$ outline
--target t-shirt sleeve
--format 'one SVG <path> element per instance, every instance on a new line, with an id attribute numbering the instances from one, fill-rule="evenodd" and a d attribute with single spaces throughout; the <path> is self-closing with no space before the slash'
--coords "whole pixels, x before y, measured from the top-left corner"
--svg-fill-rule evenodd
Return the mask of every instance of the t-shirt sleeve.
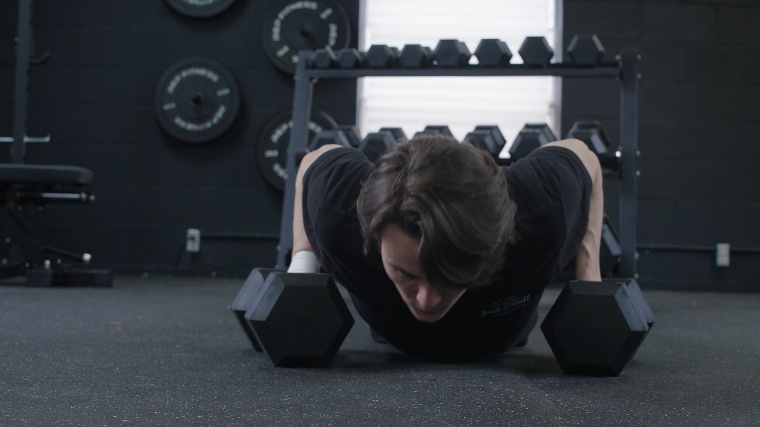
<path id="1" fill-rule="evenodd" d="M 363 183 L 373 166 L 360 151 L 349 148 L 336 148 L 321 155 L 308 169 L 303 178 L 303 211 L 305 231 L 310 242 L 325 271 L 338 276 L 337 279 L 345 284 L 353 283 L 358 278 L 350 277 L 342 277 L 367 262 L 362 251 L 363 241 L 356 211 L 356 202 Z"/>
<path id="2" fill-rule="evenodd" d="M 517 205 L 516 222 L 517 242 L 508 248 L 506 268 L 512 270 L 508 273 L 526 284 L 542 286 L 555 278 L 575 255 L 588 227 L 589 199 L 592 186 L 591 178 L 580 159 L 570 150 L 560 147 L 546 147 L 533 151 L 531 155 L 505 169 L 510 196 Z"/>

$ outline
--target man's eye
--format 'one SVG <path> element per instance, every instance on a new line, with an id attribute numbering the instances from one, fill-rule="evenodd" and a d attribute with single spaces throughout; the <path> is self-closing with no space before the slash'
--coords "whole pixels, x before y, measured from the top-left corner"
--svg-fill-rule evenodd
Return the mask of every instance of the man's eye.
<path id="1" fill-rule="evenodd" d="M 412 277 L 406 273 L 402 271 L 398 270 L 396 270 L 397 277 L 402 280 L 407 280 L 407 281 L 412 279 Z"/>

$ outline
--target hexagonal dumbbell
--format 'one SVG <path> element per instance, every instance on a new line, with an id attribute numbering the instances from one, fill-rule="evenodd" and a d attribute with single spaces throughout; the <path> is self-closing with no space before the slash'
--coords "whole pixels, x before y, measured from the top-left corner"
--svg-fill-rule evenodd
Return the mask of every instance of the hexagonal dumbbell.
<path id="1" fill-rule="evenodd" d="M 577 375 L 618 376 L 633 356 L 651 327 L 646 318 L 648 312 L 653 325 L 654 317 L 635 282 L 586 282 L 574 281 L 567 284 L 560 294 L 541 325 L 541 329 L 561 368 L 567 374 Z"/>
<path id="2" fill-rule="evenodd" d="M 600 123 L 596 121 L 576 121 L 571 128 L 566 137 L 578 139 L 586 143 L 590 150 L 599 156 L 604 155 L 608 152 L 609 144 L 609 139 L 606 134 Z"/>
<path id="3" fill-rule="evenodd" d="M 379 44 L 377 45 L 371 45 L 364 56 L 364 63 L 371 68 L 389 68 L 397 65 L 398 55 L 399 53 L 397 49 L 383 44 Z"/>
<path id="4" fill-rule="evenodd" d="M 338 66 L 345 69 L 356 68 L 360 67 L 362 62 L 362 56 L 360 52 L 356 49 L 350 48 L 343 48 L 345 49 L 340 49 L 335 53 Z"/>
<path id="5" fill-rule="evenodd" d="M 543 36 L 537 37 L 534 36 L 525 38 L 519 50 L 519 53 L 525 65 L 529 67 L 547 67 L 555 53 Z"/>
<path id="6" fill-rule="evenodd" d="M 598 37 L 594 34 L 586 35 L 574 35 L 567 47 L 566 52 L 574 64 L 585 67 L 592 67 L 600 64 L 604 58 L 605 52 L 604 47 Z"/>
<path id="7" fill-rule="evenodd" d="M 284 272 L 284 270 L 270 269 L 262 269 L 256 268 L 251 272 L 233 301 L 231 307 L 231 309 L 235 315 L 246 335 L 249 339 L 254 348 L 258 351 L 263 351 L 251 328 L 244 316 L 257 296 L 270 273 L 277 272 Z"/>
<path id="8" fill-rule="evenodd" d="M 392 132 L 381 130 L 382 131 L 368 133 L 363 140 L 358 149 L 366 156 L 369 161 L 374 163 L 377 159 L 395 145 L 397 141 Z"/>
<path id="9" fill-rule="evenodd" d="M 466 135 L 462 142 L 464 143 L 468 143 L 489 153 L 494 157 L 498 157 L 506 141 L 498 126 L 492 125 L 477 125 L 474 130 Z"/>
<path id="10" fill-rule="evenodd" d="M 396 141 L 398 144 L 398 142 L 407 141 L 408 139 L 405 133 L 402 128 L 398 127 L 383 127 L 378 130 L 381 132 L 386 131 L 391 133 Z"/>
<path id="11" fill-rule="evenodd" d="M 317 68 L 324 69 L 330 68 L 336 65 L 337 59 L 332 49 L 319 49 L 314 52 L 312 59 L 312 63 L 313 67 Z"/>
<path id="12" fill-rule="evenodd" d="M 354 323 L 354 319 L 330 275 L 322 274 L 292 273 L 275 273 L 269 275 L 248 310 L 244 316 L 265 353 L 276 367 L 323 367 L 329 365 Z"/>
<path id="13" fill-rule="evenodd" d="M 525 157 L 534 150 L 550 142 L 558 140 L 549 126 L 545 123 L 527 123 L 518 134 L 509 149 L 510 157 L 513 160 L 521 159 Z"/>
<path id="14" fill-rule="evenodd" d="M 453 137 L 453 134 L 450 129 L 447 125 L 428 125 L 419 133 L 428 134 L 441 134 L 447 136 Z"/>
<path id="15" fill-rule="evenodd" d="M 512 53 L 505 41 L 497 39 L 482 39 L 479 43 L 474 53 L 478 60 L 480 66 L 485 67 L 503 67 L 509 64 L 512 57 Z"/>
<path id="16" fill-rule="evenodd" d="M 451 68 L 463 67 L 467 66 L 472 55 L 471 54 L 465 43 L 455 39 L 443 39 L 438 42 L 433 52 L 433 55 L 438 67 Z"/>
<path id="17" fill-rule="evenodd" d="M 603 282 L 608 283 L 621 283 L 625 285 L 631 300 L 644 321 L 646 322 L 648 327 L 647 334 L 650 332 L 656 320 L 655 315 L 646 301 L 644 296 L 636 280 L 631 278 L 627 279 L 603 279 Z"/>
<path id="18" fill-rule="evenodd" d="M 324 145 L 331 144 L 335 144 L 347 147 L 351 147 L 351 144 L 344 131 L 336 129 L 324 130 L 314 135 L 309 143 L 308 147 L 309 151 L 313 151 Z"/>
<path id="19" fill-rule="evenodd" d="M 358 131 L 356 127 L 352 125 L 340 125 L 336 127 L 336 130 L 342 133 L 349 142 L 351 147 L 355 147 L 355 148 L 359 146 L 361 142 L 361 138 Z"/>
<path id="20" fill-rule="evenodd" d="M 429 47 L 418 44 L 407 44 L 402 49 L 399 56 L 399 61 L 403 68 L 421 68 L 428 67 L 433 65 L 433 56 L 432 51 Z"/>

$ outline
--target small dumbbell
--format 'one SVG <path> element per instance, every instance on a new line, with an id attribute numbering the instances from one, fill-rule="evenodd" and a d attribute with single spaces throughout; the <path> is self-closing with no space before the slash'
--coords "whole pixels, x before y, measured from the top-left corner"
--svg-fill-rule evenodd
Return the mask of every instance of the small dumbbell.
<path id="1" fill-rule="evenodd" d="M 554 51 L 543 36 L 537 37 L 534 36 L 525 38 L 518 52 L 523 60 L 523 62 L 526 66 L 539 68 L 548 66 L 550 61 L 554 55 Z"/>
<path id="2" fill-rule="evenodd" d="M 511 160 L 517 160 L 525 157 L 534 150 L 550 142 L 557 140 L 556 136 L 548 125 L 544 123 L 531 123 L 524 125 L 523 129 L 519 132 L 509 150 Z"/>

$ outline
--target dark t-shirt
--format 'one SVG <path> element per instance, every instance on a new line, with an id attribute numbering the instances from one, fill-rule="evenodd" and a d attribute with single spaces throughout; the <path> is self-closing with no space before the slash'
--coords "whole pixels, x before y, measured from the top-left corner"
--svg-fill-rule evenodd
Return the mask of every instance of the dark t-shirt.
<path id="1" fill-rule="evenodd" d="M 310 167 L 304 177 L 303 211 L 305 230 L 323 269 L 348 290 L 359 313 L 372 328 L 397 348 L 408 353 L 426 355 L 482 355 L 502 352 L 524 340 L 535 325 L 537 306 L 544 289 L 573 258 L 587 229 L 591 179 L 581 161 L 572 151 L 559 147 L 546 147 L 535 151 L 528 157 L 504 168 L 511 200 L 517 205 L 515 228 L 518 240 L 507 247 L 505 263 L 496 280 L 488 286 L 468 290 L 442 319 L 432 324 L 419 321 L 412 315 L 384 270 L 378 250 L 366 256 L 362 253 L 363 241 L 356 211 L 356 203 L 362 184 L 374 166 L 357 149 L 339 148 L 324 153 Z"/>

